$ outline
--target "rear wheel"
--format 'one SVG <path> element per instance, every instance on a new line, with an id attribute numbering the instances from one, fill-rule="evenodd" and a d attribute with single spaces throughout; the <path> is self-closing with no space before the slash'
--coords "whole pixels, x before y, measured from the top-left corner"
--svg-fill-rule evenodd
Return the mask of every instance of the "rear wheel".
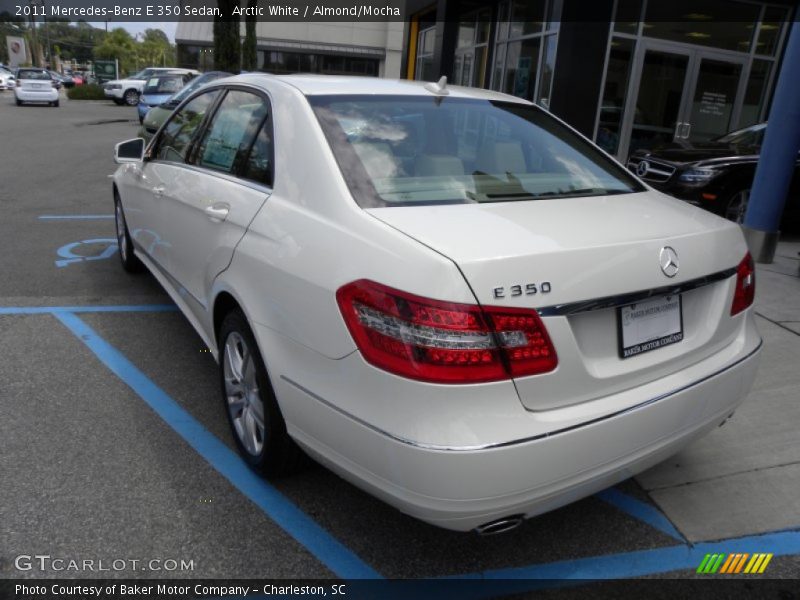
<path id="1" fill-rule="evenodd" d="M 17 107 L 18 106 L 22 106 L 23 102 L 19 99 L 17 99 L 19 98 L 15 99 Z"/>
<path id="2" fill-rule="evenodd" d="M 251 330 L 243 313 L 237 308 L 225 317 L 220 328 L 219 338 L 219 365 L 221 388 L 227 415 L 238 450 L 245 461 L 255 470 L 261 474 L 269 477 L 285 475 L 297 471 L 304 461 L 304 454 L 289 436 L 263 361 Z"/>
<path id="3" fill-rule="evenodd" d="M 136 106 L 139 101 L 139 94 L 135 89 L 130 89 L 125 92 L 124 97 L 124 103 L 130 106 Z"/>
<path id="4" fill-rule="evenodd" d="M 726 206 L 725 213 L 725 217 L 730 220 L 740 224 L 743 223 L 749 201 L 750 191 L 749 189 L 744 189 L 733 194 L 730 198 Z"/>
<path id="5" fill-rule="evenodd" d="M 52 103 L 53 108 L 54 107 L 58 107 L 60 106 L 60 102 L 61 101 L 57 100 Z"/>
<path id="6" fill-rule="evenodd" d="M 115 190 L 114 196 L 115 208 L 115 219 L 117 239 L 119 256 L 124 270 L 130 273 L 138 273 L 143 271 L 143 265 L 139 259 L 135 256 L 132 244 L 120 199 L 118 194 Z"/>

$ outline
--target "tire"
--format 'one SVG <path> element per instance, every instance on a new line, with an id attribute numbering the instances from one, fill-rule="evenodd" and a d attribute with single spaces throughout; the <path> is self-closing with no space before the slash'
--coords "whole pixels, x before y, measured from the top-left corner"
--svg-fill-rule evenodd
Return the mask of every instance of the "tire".
<path id="1" fill-rule="evenodd" d="M 16 98 L 15 97 L 16 105 L 18 106 L 22 106 L 23 104 L 24 103 L 20 100 Z"/>
<path id="2" fill-rule="evenodd" d="M 290 474 L 300 469 L 305 460 L 305 455 L 289 436 L 262 358 L 251 330 L 243 313 L 238 308 L 227 314 L 219 329 L 219 370 L 222 399 L 234 439 L 241 456 L 250 467 L 261 475 L 271 478 Z"/>
<path id="3" fill-rule="evenodd" d="M 118 105 L 121 106 L 125 104 L 125 101 L 121 99 L 113 98 L 113 102 Z"/>
<path id="4" fill-rule="evenodd" d="M 742 189 L 731 195 L 727 202 L 724 215 L 727 219 L 743 225 L 743 223 L 749 201 L 750 189 Z"/>
<path id="5" fill-rule="evenodd" d="M 53 105 L 51 106 L 55 107 L 59 107 L 60 106 L 60 102 L 61 101 L 57 100 L 51 104 Z"/>
<path id="6" fill-rule="evenodd" d="M 144 266 L 137 256 L 135 256 L 124 213 L 118 193 L 114 191 L 115 217 L 115 222 L 119 255 L 123 269 L 129 273 L 139 273 L 144 270 Z"/>
<path id="7" fill-rule="evenodd" d="M 139 102 L 139 93 L 134 89 L 129 89 L 124 93 L 123 100 L 126 105 L 131 106 L 137 106 Z"/>

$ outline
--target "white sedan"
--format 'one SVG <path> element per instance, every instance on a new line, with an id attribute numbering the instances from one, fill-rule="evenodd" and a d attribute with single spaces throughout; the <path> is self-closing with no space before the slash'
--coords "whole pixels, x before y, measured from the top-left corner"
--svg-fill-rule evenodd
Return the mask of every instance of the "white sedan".
<path id="1" fill-rule="evenodd" d="M 727 221 L 653 190 L 569 126 L 524 100 L 485 90 L 362 78 L 247 74 L 214 82 L 185 99 L 146 148 L 141 138 L 118 144 L 113 189 L 121 261 L 128 272 L 148 267 L 218 359 L 222 397 L 240 453 L 253 468 L 269 476 L 288 473 L 301 463 L 301 449 L 350 481 L 410 515 L 448 529 L 494 533 L 513 528 L 524 519 L 584 497 L 654 465 L 727 420 L 751 389 L 762 341 L 753 320 L 754 266 L 739 227 Z"/>

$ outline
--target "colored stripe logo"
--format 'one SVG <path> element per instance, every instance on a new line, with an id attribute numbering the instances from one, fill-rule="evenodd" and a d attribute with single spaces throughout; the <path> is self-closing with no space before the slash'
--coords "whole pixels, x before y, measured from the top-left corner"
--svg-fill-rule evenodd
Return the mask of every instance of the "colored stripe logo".
<path id="1" fill-rule="evenodd" d="M 773 557 L 773 553 L 756 553 L 752 554 L 744 553 L 727 554 L 719 553 L 706 554 L 696 571 L 697 573 L 706 574 L 738 574 L 742 573 L 747 574 L 762 574 Z"/>

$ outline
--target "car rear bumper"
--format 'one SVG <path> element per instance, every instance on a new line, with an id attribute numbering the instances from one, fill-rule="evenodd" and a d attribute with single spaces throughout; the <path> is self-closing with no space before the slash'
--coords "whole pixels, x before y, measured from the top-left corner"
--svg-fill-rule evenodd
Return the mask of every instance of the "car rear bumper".
<path id="1" fill-rule="evenodd" d="M 576 407 L 540 412 L 522 411 L 508 423 L 510 430 L 527 420 L 531 425 L 532 436 L 476 444 L 447 446 L 417 442 L 413 431 L 392 434 L 346 412 L 290 376 L 280 374 L 273 382 L 291 435 L 313 456 L 344 477 L 407 514 L 438 526 L 463 531 L 512 515 L 531 517 L 579 499 L 625 479 L 661 461 L 725 420 L 745 398 L 755 377 L 761 340 L 750 321 L 730 349 L 682 371 L 623 393 L 630 397 L 638 397 L 638 401 L 619 411 L 564 427 L 567 417 Z M 357 353 L 339 361 L 344 370 L 337 376 L 351 380 L 352 393 L 357 394 L 361 381 L 354 362 L 363 360 Z M 408 398 L 395 393 L 389 384 L 382 392 L 394 402 L 398 413 L 403 411 Z M 257 326 L 259 342 L 273 335 Z M 492 405 L 486 406 L 486 421 L 492 421 Z M 541 433 L 541 422 L 549 423 L 549 432 Z M 334 382 L 337 375 L 328 372 L 327 381 Z M 364 397 L 363 402 L 378 401 Z"/>
<path id="2" fill-rule="evenodd" d="M 30 90 L 23 88 L 15 88 L 15 95 L 18 100 L 25 102 L 53 102 L 59 99 L 59 91 L 53 88 L 41 90 Z"/>

